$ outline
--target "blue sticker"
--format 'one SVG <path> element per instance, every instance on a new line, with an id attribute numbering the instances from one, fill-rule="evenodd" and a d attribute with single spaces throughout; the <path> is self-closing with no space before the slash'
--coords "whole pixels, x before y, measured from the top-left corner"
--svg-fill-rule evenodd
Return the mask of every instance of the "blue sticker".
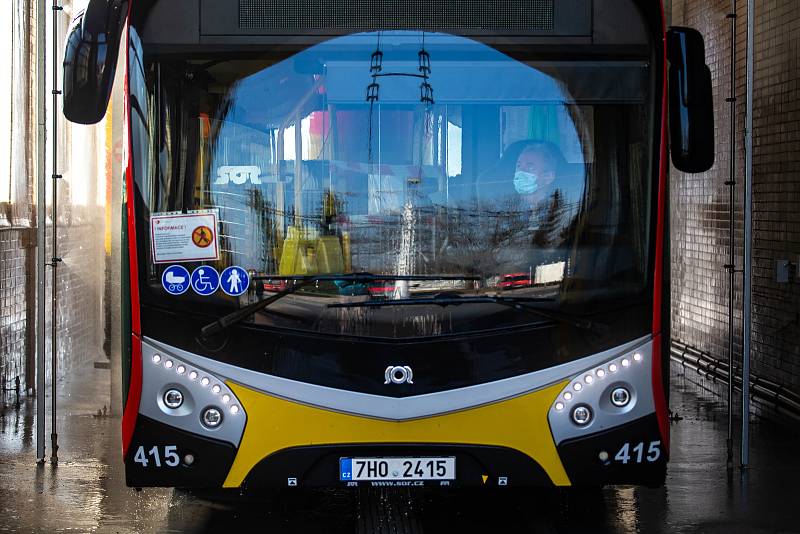
<path id="1" fill-rule="evenodd" d="M 187 269 L 180 265 L 171 265 L 165 269 L 162 275 L 162 285 L 167 292 L 172 295 L 180 295 L 184 293 L 189 289 L 190 283 L 190 277 Z"/>
<path id="2" fill-rule="evenodd" d="M 249 286 L 249 275 L 244 269 L 238 266 L 232 266 L 225 269 L 220 276 L 220 286 L 225 293 L 231 296 L 239 296 L 245 293 Z"/>
<path id="3" fill-rule="evenodd" d="M 352 480 L 352 458 L 340 458 L 340 481 L 348 481 Z"/>
<path id="4" fill-rule="evenodd" d="M 191 285 L 193 290 L 199 295 L 206 296 L 213 294 L 219 287 L 219 274 L 213 267 L 207 266 L 199 266 L 191 273 Z"/>

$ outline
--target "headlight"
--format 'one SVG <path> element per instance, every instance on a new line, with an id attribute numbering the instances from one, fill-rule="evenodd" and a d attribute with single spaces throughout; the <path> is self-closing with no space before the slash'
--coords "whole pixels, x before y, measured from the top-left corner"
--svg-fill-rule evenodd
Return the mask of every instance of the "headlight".
<path id="1" fill-rule="evenodd" d="M 612 404 L 617 407 L 623 407 L 627 405 L 630 401 L 630 393 L 627 388 L 621 387 L 617 387 L 612 391 L 610 396 Z"/>
<path id="2" fill-rule="evenodd" d="M 572 419 L 575 424 L 579 426 L 584 426 L 590 423 L 592 419 L 592 412 L 589 406 L 583 405 L 578 405 L 573 409 L 572 414 Z"/>
<path id="3" fill-rule="evenodd" d="M 183 403 L 184 398 L 183 394 L 180 390 L 176 389 L 170 389 L 165 392 L 163 398 L 163 402 L 168 408 L 175 409 L 179 408 Z"/>
<path id="4" fill-rule="evenodd" d="M 201 417 L 201 423 L 208 428 L 215 428 L 221 424 L 223 417 L 221 412 L 218 408 L 210 407 L 203 410 Z"/>

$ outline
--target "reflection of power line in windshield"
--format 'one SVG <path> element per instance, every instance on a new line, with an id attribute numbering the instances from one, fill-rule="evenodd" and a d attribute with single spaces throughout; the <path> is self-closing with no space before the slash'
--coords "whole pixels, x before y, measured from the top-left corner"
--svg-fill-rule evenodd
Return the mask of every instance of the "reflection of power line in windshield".
<path id="1" fill-rule="evenodd" d="M 418 72 L 383 72 L 383 61 L 384 55 L 381 49 L 381 32 L 377 32 L 376 50 L 371 54 L 370 63 L 370 74 L 371 80 L 366 89 L 366 100 L 369 104 L 368 125 L 368 161 L 371 166 L 374 162 L 372 149 L 373 141 L 374 106 L 380 99 L 380 85 L 377 79 L 385 77 L 401 77 L 418 78 L 422 80 L 420 87 L 420 101 L 425 107 L 425 118 L 424 125 L 426 134 L 430 134 L 428 123 L 431 118 L 431 108 L 434 103 L 433 88 L 430 83 L 431 65 L 430 55 L 425 48 L 425 32 L 422 31 L 420 49 L 418 53 Z M 422 167 L 422 157 L 418 164 Z"/>

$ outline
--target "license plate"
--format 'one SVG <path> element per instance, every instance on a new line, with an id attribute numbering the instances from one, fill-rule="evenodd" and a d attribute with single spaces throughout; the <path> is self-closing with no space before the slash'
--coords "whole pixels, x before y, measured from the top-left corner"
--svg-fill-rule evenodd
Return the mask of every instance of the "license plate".
<path id="1" fill-rule="evenodd" d="M 419 457 L 413 458 L 407 457 L 393 458 L 340 458 L 340 481 L 380 481 L 403 480 L 455 480 L 455 457 Z"/>

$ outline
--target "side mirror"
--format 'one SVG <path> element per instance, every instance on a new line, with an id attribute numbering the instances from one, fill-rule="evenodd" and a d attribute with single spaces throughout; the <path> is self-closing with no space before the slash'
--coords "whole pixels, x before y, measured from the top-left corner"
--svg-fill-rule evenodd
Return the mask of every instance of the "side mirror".
<path id="1" fill-rule="evenodd" d="M 673 27 L 667 32 L 667 54 L 669 63 L 668 78 L 670 144 L 673 163 L 676 168 L 685 172 L 696 173 L 708 170 L 714 164 L 714 120 L 710 70 L 706 64 L 703 37 L 696 29 Z"/>
<path id="2" fill-rule="evenodd" d="M 68 32 L 63 63 L 64 74 L 63 91 L 63 112 L 67 119 L 75 123 L 92 124 L 99 122 L 105 114 L 111 94 L 119 51 L 120 41 L 128 11 L 128 0 L 90 0 L 86 10 L 75 18 Z"/>

